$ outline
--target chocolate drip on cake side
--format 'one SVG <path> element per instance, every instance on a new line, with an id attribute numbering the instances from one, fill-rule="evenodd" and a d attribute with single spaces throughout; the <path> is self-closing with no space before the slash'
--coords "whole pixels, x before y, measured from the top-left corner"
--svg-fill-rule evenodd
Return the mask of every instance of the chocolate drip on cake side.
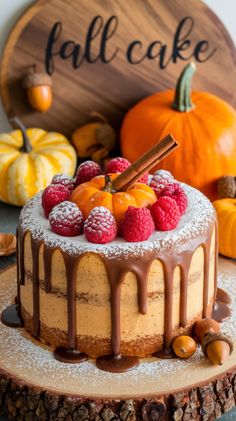
<path id="1" fill-rule="evenodd" d="M 44 243 L 43 252 L 44 271 L 45 293 L 51 293 L 51 278 L 52 262 L 53 256 L 55 249 L 50 247 L 47 247 Z"/>
<path id="2" fill-rule="evenodd" d="M 121 342 L 120 321 L 120 294 L 122 282 L 127 272 L 132 272 L 136 275 L 138 284 L 138 300 L 140 313 L 145 314 L 147 311 L 147 283 L 149 270 L 152 263 L 156 258 L 162 262 L 164 275 L 165 297 L 164 332 L 164 352 L 158 353 L 158 356 L 171 356 L 171 344 L 173 331 L 172 320 L 174 271 L 179 265 L 181 273 L 181 292 L 180 315 L 180 326 L 185 327 L 187 323 L 187 300 L 188 274 L 193 254 L 198 247 L 202 246 L 204 255 L 204 269 L 203 274 L 204 278 L 203 293 L 203 313 L 205 318 L 208 314 L 209 276 L 209 260 L 212 235 L 214 228 L 213 223 L 206 232 L 197 238 L 188 241 L 188 251 L 180 245 L 178 250 L 174 255 L 173 252 L 157 253 L 154 251 L 150 251 L 140 258 L 132 258 L 130 255 L 127 260 L 123 259 L 111 259 L 103 258 L 106 267 L 111 289 L 111 308 L 112 330 L 111 342 L 113 355 L 117 360 L 121 353 L 120 346 Z M 101 368 L 112 371 L 112 361 L 106 357 L 100 357 L 96 364 Z"/>
<path id="3" fill-rule="evenodd" d="M 133 272 L 137 279 L 139 312 L 145 315 L 147 311 L 147 284 L 149 271 L 152 263 L 157 258 L 163 266 L 165 297 L 164 332 L 164 349 L 166 354 L 170 352 L 173 330 L 172 319 L 174 272 L 178 265 L 180 269 L 181 279 L 180 326 L 185 327 L 187 323 L 188 274 L 193 254 L 198 247 L 203 246 L 204 261 L 203 316 L 208 314 L 209 277 L 208 262 L 213 231 L 215 224 L 212 223 L 206 232 L 198 237 L 189 241 L 187 250 L 185 245 L 179 245 L 178 250 L 161 252 L 152 251 L 146 252 L 143 257 L 109 258 L 99 253 L 105 265 L 111 290 L 111 322 L 112 328 L 111 341 L 112 355 L 98 358 L 97 364 L 101 369 L 117 372 L 127 371 L 138 364 L 138 358 L 121 356 L 120 308 L 120 297 L 123 280 L 127 272 Z M 62 251 L 66 269 L 67 285 L 68 318 L 68 354 L 76 347 L 76 278 L 79 261 L 86 253 L 78 255 L 69 255 Z M 32 274 L 33 292 L 33 335 L 39 338 L 40 330 L 39 276 L 39 252 L 42 242 L 31 238 L 31 242 L 33 266 Z M 46 294 L 51 292 L 51 273 L 53 254 L 56 249 L 43 244 L 44 276 Z M 23 285 L 25 276 L 24 271 L 24 242 L 26 233 L 19 230 L 19 285 Z M 75 362 L 72 355 L 67 355 L 67 349 L 60 348 L 57 356 L 60 361 Z M 17 298 L 20 302 L 20 290 Z"/>
<path id="4" fill-rule="evenodd" d="M 31 240 L 32 260 L 33 264 L 32 271 L 32 276 L 33 298 L 33 328 L 32 333 L 34 337 L 38 338 L 40 333 L 40 307 L 39 286 L 39 252 L 42 242 L 34 239 L 33 239 L 31 235 Z"/>

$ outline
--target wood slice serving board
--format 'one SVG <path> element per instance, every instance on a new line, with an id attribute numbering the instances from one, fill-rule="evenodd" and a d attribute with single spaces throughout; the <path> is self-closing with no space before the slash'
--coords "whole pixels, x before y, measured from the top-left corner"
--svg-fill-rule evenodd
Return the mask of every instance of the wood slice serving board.
<path id="1" fill-rule="evenodd" d="M 236 392 L 236 262 L 220 258 L 218 285 L 231 294 L 233 301 L 231 319 L 222 324 L 222 332 L 226 333 L 234 339 L 234 352 L 222 367 L 213 367 L 199 349 L 193 357 L 187 360 L 174 359 L 168 360 L 160 360 L 156 358 L 143 359 L 138 368 L 124 374 L 115 374 L 99 371 L 92 360 L 79 364 L 64 364 L 55 360 L 51 349 L 35 340 L 21 328 L 17 329 L 7 327 L 0 322 L 0 413 L 10 416 L 18 420 L 35 419 L 34 414 L 41 420 L 69 419 L 88 420 L 151 420 L 202 420 L 206 421 L 215 419 L 235 406 Z M 0 313 L 8 305 L 14 301 L 16 290 L 16 267 L 14 266 L 0 274 Z"/>
<path id="2" fill-rule="evenodd" d="M 174 87 L 178 75 L 188 61 L 193 60 L 197 64 L 198 72 L 194 79 L 194 89 L 205 90 L 217 95 L 234 105 L 236 100 L 236 62 L 234 45 L 222 23 L 204 3 L 199 0 L 128 0 L 38 0 L 17 22 L 8 39 L 2 59 L 0 82 L 3 103 L 8 116 L 18 115 L 27 126 L 39 126 L 45 129 L 60 131 L 68 135 L 77 127 L 89 121 L 91 111 L 97 111 L 106 116 L 114 126 L 119 126 L 124 114 L 132 105 L 145 96 L 161 90 Z M 46 71 L 52 75 L 54 90 L 54 100 L 52 109 L 43 115 L 31 110 L 27 103 L 25 93 L 21 85 L 21 81 L 29 65 L 37 64 L 39 70 Z"/>

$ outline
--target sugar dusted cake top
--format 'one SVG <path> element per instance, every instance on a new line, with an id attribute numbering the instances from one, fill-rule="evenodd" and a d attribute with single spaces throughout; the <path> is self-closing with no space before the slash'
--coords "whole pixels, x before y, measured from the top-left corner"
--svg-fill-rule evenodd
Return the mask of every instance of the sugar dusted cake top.
<path id="1" fill-rule="evenodd" d="M 49 246 L 60 249 L 70 254 L 80 254 L 86 252 L 95 252 L 111 257 L 127 256 L 131 253 L 137 256 L 141 256 L 148 250 L 152 251 L 154 250 L 159 251 L 167 250 L 171 247 L 177 246 L 189 238 L 197 237 L 206 231 L 210 223 L 215 221 L 215 211 L 210 201 L 201 193 L 197 190 L 185 184 L 181 184 L 188 198 L 188 207 L 186 213 L 182 216 L 178 225 L 174 230 L 162 232 L 163 231 L 155 231 L 147 241 L 136 243 L 129 243 L 119 237 L 107 244 L 94 244 L 87 241 L 84 235 L 72 237 L 62 237 L 51 231 L 49 221 L 45 218 L 41 203 L 42 192 L 37 195 L 28 202 L 21 212 L 19 223 L 21 228 L 25 231 L 29 230 L 33 238 L 43 241 Z"/>

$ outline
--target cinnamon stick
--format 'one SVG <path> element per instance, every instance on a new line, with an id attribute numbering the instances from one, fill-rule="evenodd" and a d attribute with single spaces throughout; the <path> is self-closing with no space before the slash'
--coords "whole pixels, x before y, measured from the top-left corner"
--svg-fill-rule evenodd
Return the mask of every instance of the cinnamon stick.
<path id="1" fill-rule="evenodd" d="M 155 166 L 168 155 L 176 149 L 179 145 L 177 141 L 169 134 L 143 155 L 122 173 L 112 182 L 114 191 L 124 191 L 136 182 L 143 174 L 151 169 Z"/>

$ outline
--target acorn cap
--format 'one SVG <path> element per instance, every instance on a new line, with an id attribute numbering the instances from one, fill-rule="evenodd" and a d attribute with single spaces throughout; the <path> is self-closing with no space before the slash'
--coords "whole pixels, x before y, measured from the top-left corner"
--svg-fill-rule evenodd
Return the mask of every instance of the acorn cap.
<path id="1" fill-rule="evenodd" d="M 236 177 L 232 176 L 222 176 L 217 182 L 217 186 L 218 196 L 220 199 L 223 198 L 232 198 L 236 197 Z"/>
<path id="2" fill-rule="evenodd" d="M 220 333 L 209 333 L 209 334 L 205 336 L 202 342 L 202 350 L 205 355 L 207 355 L 207 348 L 210 343 L 220 340 L 228 343 L 230 348 L 230 355 L 233 351 L 233 344 L 231 339 L 225 335 Z"/>
<path id="3" fill-rule="evenodd" d="M 109 150 L 113 150 L 115 148 L 116 138 L 116 133 L 113 127 L 110 125 L 106 123 L 102 124 L 96 129 L 96 140 L 103 146 Z"/>
<path id="4" fill-rule="evenodd" d="M 27 89 L 32 87 L 45 85 L 48 86 L 52 86 L 52 79 L 47 73 L 41 72 L 29 72 L 28 75 L 27 73 L 23 79 L 23 80 L 22 84 L 24 89 Z"/>

